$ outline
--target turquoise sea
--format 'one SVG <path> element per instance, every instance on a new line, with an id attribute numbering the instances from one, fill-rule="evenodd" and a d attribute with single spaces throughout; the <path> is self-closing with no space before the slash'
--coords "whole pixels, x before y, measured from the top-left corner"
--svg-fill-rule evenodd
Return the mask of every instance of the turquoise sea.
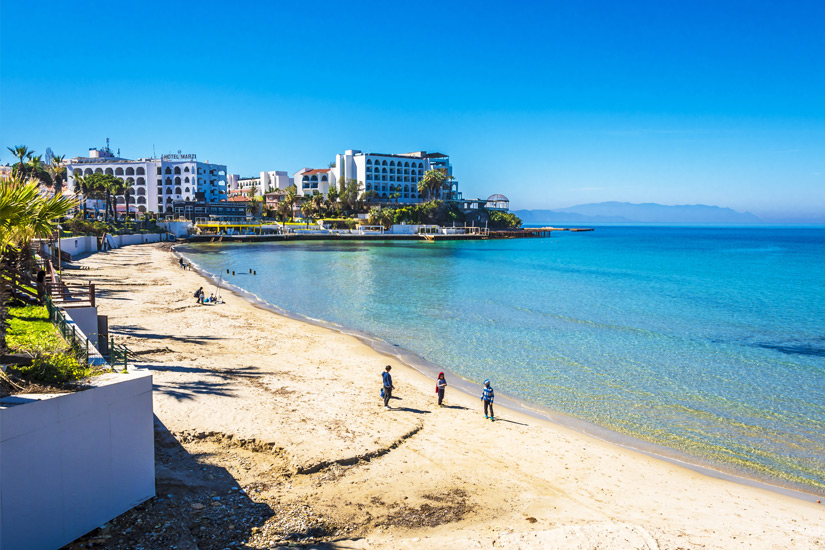
<path id="1" fill-rule="evenodd" d="M 652 445 L 656 452 L 782 486 L 825 495 L 825 228 L 604 227 L 590 233 L 553 232 L 552 238 L 431 243 L 311 242 L 191 245 L 179 250 L 204 269 L 218 276 L 235 269 L 227 281 L 292 314 L 354 329 L 409 351 L 473 383 L 490 377 L 497 392 Z"/>

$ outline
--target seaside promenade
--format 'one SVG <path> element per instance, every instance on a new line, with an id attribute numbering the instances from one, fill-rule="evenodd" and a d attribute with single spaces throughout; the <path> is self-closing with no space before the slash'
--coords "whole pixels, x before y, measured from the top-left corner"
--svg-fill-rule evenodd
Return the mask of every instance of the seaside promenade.
<path id="1" fill-rule="evenodd" d="M 166 244 L 133 246 L 87 257 L 71 279 L 96 283 L 99 304 L 108 313 L 110 329 L 134 351 L 136 364 L 153 372 L 159 498 L 115 520 L 119 534 L 128 528 L 147 536 L 138 525 L 158 525 L 156 539 L 182 547 L 188 540 L 203 548 L 221 548 L 243 540 L 248 548 L 268 548 L 308 537 L 329 542 L 329 548 L 779 548 L 825 547 L 825 508 L 815 503 L 705 475 L 506 409 L 497 409 L 498 422 L 485 421 L 478 396 L 448 390 L 444 409 L 435 406 L 434 381 L 350 336 L 274 314 L 224 290 L 225 303 L 212 306 L 197 305 L 192 291 L 210 283 L 196 272 L 181 270 Z M 379 397 L 380 374 L 387 363 L 392 364 L 395 396 L 386 412 Z M 166 523 L 179 539 L 162 539 Z"/>

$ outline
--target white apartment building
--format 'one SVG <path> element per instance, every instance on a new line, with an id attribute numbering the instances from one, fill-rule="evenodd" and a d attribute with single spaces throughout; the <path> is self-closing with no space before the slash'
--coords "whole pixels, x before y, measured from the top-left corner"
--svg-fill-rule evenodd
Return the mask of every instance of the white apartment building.
<path id="1" fill-rule="evenodd" d="M 330 178 L 333 184 L 353 178 L 359 182 L 361 192 L 375 191 L 379 200 L 391 200 L 393 194 L 398 193 L 398 203 L 414 203 L 421 202 L 425 199 L 418 191 L 418 184 L 427 170 L 440 169 L 452 178 L 452 168 L 448 155 L 423 151 L 399 154 L 364 153 L 358 150 L 348 150 L 343 154 L 336 155 L 335 165 L 331 170 Z M 436 198 L 460 200 L 461 195 L 458 191 L 458 183 L 455 179 L 450 179 L 450 189 L 439 193 Z M 299 181 L 297 173 L 294 181 Z"/>
<path id="2" fill-rule="evenodd" d="M 241 178 L 236 175 L 231 175 L 227 178 L 232 182 L 230 185 L 230 191 L 237 191 L 244 194 L 249 194 L 249 190 L 255 189 L 255 196 L 262 196 L 267 193 L 285 189 L 293 184 L 293 178 L 290 178 L 286 171 L 265 171 L 260 173 L 260 177 Z"/>
<path id="3" fill-rule="evenodd" d="M 108 148 L 90 149 L 88 157 L 77 157 L 68 161 L 67 178 L 68 189 L 75 190 L 75 175 L 89 175 L 95 173 L 110 174 L 131 184 L 129 207 L 139 213 L 156 213 L 160 215 L 172 215 L 174 200 L 217 202 L 227 199 L 227 171 L 225 165 L 200 162 L 195 160 L 196 155 L 180 153 L 164 155 L 160 158 L 143 158 L 135 160 L 126 159 L 114 156 Z M 117 205 L 124 205 L 125 199 L 123 195 L 116 197 Z"/>
<path id="4" fill-rule="evenodd" d="M 297 187 L 297 193 L 302 196 L 311 196 L 317 192 L 326 195 L 331 185 L 335 185 L 335 179 L 333 169 L 328 168 L 322 169 L 303 168 L 294 174 L 292 179 Z"/>

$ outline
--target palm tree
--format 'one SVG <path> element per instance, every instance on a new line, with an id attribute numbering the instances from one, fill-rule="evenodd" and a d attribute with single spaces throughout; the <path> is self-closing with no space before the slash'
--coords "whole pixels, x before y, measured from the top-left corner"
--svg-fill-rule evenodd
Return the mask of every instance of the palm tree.
<path id="1" fill-rule="evenodd" d="M 121 183 L 118 189 L 119 193 L 117 194 L 122 194 L 124 197 L 126 213 L 125 217 L 127 221 L 129 217 L 129 199 L 132 193 L 132 190 L 134 186 L 134 181 L 130 178 L 126 180 L 121 180 L 120 179 Z"/>
<path id="2" fill-rule="evenodd" d="M 38 155 L 39 156 L 31 156 L 28 163 L 27 170 L 27 174 L 29 178 L 35 179 L 48 188 L 52 188 L 53 184 L 52 178 L 42 161 L 42 156 Z"/>
<path id="3" fill-rule="evenodd" d="M 10 266 L 12 257 L 17 257 L 19 266 L 24 255 L 31 256 L 29 245 L 32 239 L 46 237 L 52 234 L 57 219 L 64 216 L 76 205 L 76 201 L 64 196 L 45 197 L 38 193 L 38 182 L 32 179 L 26 180 L 19 174 L 14 174 L 10 180 L 0 182 L 0 266 Z M 10 273 L 5 277 L 0 278 L 0 353 L 6 350 L 6 332 L 7 304 L 10 293 L 10 287 L 5 280 L 14 280 L 19 273 Z"/>
<path id="4" fill-rule="evenodd" d="M 286 190 L 286 194 L 283 200 L 289 206 L 289 210 L 290 222 L 293 218 L 293 213 L 294 205 L 297 199 L 297 187 L 294 185 L 290 185 Z"/>
<path id="5" fill-rule="evenodd" d="M 26 145 L 19 145 L 21 146 L 9 147 L 6 148 L 18 159 L 18 163 L 15 164 L 13 168 L 14 172 L 25 178 L 27 174 L 26 171 L 27 167 L 25 161 L 26 160 L 30 159 L 34 151 L 29 150 Z"/>
<path id="6" fill-rule="evenodd" d="M 310 199 L 312 203 L 314 210 L 321 216 L 323 215 L 324 197 L 321 193 L 315 191 Z"/>
<path id="7" fill-rule="evenodd" d="M 51 171 L 54 187 L 55 194 L 61 194 L 63 190 L 63 185 L 66 179 L 67 170 L 62 161 L 65 159 L 65 155 L 61 156 L 54 155 L 52 159 L 51 167 Z"/>
<path id="8" fill-rule="evenodd" d="M 418 191 L 429 199 L 433 199 L 438 197 L 439 191 L 443 190 L 445 182 L 448 180 L 447 176 L 443 171 L 436 169 L 431 169 L 426 171 L 424 175 L 418 184 Z"/>
<path id="9" fill-rule="evenodd" d="M 86 177 L 78 173 L 74 175 L 74 194 L 81 197 L 81 209 L 84 222 L 86 219 L 86 212 L 87 192 L 88 194 L 87 186 Z"/>

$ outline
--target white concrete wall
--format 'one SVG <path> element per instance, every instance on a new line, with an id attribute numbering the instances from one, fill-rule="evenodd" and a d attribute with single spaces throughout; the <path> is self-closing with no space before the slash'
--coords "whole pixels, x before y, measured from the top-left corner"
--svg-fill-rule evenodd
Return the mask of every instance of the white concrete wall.
<path id="1" fill-rule="evenodd" d="M 83 254 L 97 252 L 97 238 L 94 236 L 84 236 L 80 237 L 61 238 L 60 243 L 61 250 L 70 254 L 73 256 Z"/>
<path id="2" fill-rule="evenodd" d="M 135 373 L 104 375 L 94 388 L 70 394 L 16 396 L 0 400 L 0 550 L 51 550 L 62 546 L 154 496 L 154 462 L 152 376 L 143 370 Z"/>
<path id="3" fill-rule="evenodd" d="M 77 327 L 96 349 L 98 346 L 98 312 L 97 307 L 85 307 L 81 308 L 68 308 L 64 310 L 68 317 L 74 322 Z"/>
<path id="4" fill-rule="evenodd" d="M 186 237 L 194 227 L 192 223 L 188 221 L 172 221 L 168 222 L 160 222 L 157 224 L 168 232 L 173 234 L 177 237 Z"/>

